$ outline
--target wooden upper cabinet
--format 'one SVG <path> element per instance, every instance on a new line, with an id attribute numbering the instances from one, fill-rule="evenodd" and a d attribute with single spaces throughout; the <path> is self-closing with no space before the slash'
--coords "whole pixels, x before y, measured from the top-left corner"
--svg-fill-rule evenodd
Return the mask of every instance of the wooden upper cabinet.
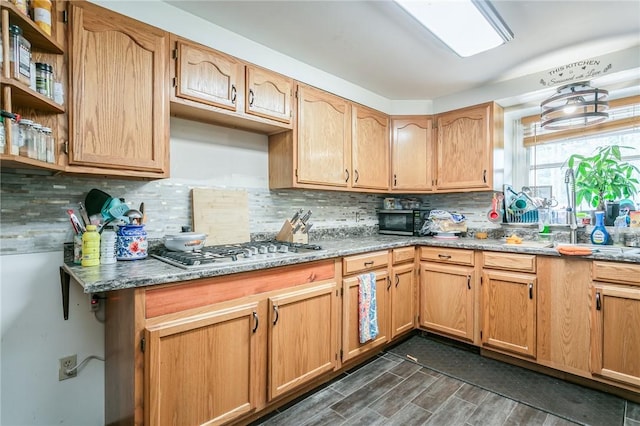
<path id="1" fill-rule="evenodd" d="M 246 113 L 276 120 L 286 123 L 291 123 L 292 119 L 292 108 L 291 110 L 293 87 L 293 79 L 269 71 L 255 66 L 246 66 L 246 72 L 245 111 Z"/>
<path id="2" fill-rule="evenodd" d="M 391 164 L 391 191 L 412 191 L 419 192 L 432 190 L 434 182 L 434 152 L 432 132 L 432 119 L 428 116 L 417 116 L 413 117 L 397 117 L 392 119 Z"/>
<path id="3" fill-rule="evenodd" d="M 217 51 L 179 39 L 176 43 L 177 67 L 176 72 L 175 93 L 176 97 L 190 100 L 234 111 L 237 111 L 238 82 L 242 69 L 240 62 L 234 58 Z"/>
<path id="4" fill-rule="evenodd" d="M 386 192 L 389 188 L 389 117 L 382 113 L 356 104 L 327 92 L 298 83 L 296 90 L 297 108 L 294 112 L 296 119 L 296 125 L 293 131 L 269 136 L 269 182 L 271 188 L 308 188 L 342 190 L 355 190 L 363 192 Z"/>
<path id="5" fill-rule="evenodd" d="M 436 119 L 437 133 L 436 141 L 437 157 L 437 172 L 436 189 L 440 190 L 493 189 L 493 147 L 502 146 L 503 133 L 502 109 L 493 102 L 479 105 L 449 112 L 438 115 Z"/>
<path id="6" fill-rule="evenodd" d="M 351 106 L 348 101 L 328 93 L 306 86 L 298 85 L 298 107 L 297 146 L 297 183 L 321 185 L 337 187 L 348 187 L 350 182 L 351 144 Z"/>
<path id="7" fill-rule="evenodd" d="M 169 61 L 167 57 L 169 36 L 166 32 L 87 2 L 71 2 L 70 7 L 70 39 L 69 52 L 70 64 L 69 163 L 73 166 L 87 166 L 101 168 L 153 172 L 148 175 L 168 175 L 169 107 L 166 86 Z M 88 172 L 100 173 L 94 169 Z"/>
<path id="8" fill-rule="evenodd" d="M 389 119 L 386 115 L 374 110 L 358 105 L 352 105 L 352 160 L 351 187 L 356 188 L 362 188 L 384 190 L 389 190 Z"/>

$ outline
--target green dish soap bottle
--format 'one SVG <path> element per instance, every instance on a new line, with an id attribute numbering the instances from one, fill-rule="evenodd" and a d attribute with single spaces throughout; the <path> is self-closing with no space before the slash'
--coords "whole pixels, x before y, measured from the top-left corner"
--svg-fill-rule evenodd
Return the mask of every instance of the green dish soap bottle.
<path id="1" fill-rule="evenodd" d="M 594 228 L 591 233 L 590 237 L 592 244 L 603 245 L 608 245 L 609 235 L 604 225 L 604 212 L 602 211 L 595 212 L 596 223 Z"/>

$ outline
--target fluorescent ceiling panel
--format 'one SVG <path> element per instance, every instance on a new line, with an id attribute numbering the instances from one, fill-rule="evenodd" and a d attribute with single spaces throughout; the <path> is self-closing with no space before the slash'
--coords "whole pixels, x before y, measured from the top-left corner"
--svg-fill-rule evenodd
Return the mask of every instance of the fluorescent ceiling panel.
<path id="1" fill-rule="evenodd" d="M 428 1 L 406 0 L 395 0 L 395 2 L 416 19 L 438 38 L 461 57 L 467 57 L 499 46 L 513 37 L 511 32 L 488 2 L 465 0 L 440 0 Z"/>

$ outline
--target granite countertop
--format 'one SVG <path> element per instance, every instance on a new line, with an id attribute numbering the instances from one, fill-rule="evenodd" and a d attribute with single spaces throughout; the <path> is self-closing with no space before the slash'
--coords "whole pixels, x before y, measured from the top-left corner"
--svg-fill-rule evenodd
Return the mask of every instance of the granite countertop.
<path id="1" fill-rule="evenodd" d="M 127 261 L 119 261 L 115 264 L 87 267 L 66 263 L 63 266 L 64 271 L 83 287 L 85 293 L 95 293 L 122 289 L 156 285 L 212 277 L 308 262 L 406 246 L 427 246 L 508 252 L 555 256 L 560 256 L 554 247 L 541 247 L 541 243 L 525 241 L 520 245 L 505 244 L 505 240 L 464 238 L 446 240 L 429 237 L 408 237 L 377 235 L 369 237 L 317 241 L 322 250 L 271 259 L 262 259 L 224 264 L 201 269 L 188 270 L 173 266 L 152 257 L 143 260 Z M 583 258 L 592 259 L 640 263 L 640 255 L 623 255 L 622 250 L 609 246 L 603 246 L 602 251 Z"/>

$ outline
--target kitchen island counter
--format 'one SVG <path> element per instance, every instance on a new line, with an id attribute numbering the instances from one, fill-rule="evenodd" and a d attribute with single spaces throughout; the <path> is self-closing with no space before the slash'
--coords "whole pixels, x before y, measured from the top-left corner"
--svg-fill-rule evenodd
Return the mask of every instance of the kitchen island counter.
<path id="1" fill-rule="evenodd" d="M 96 293 L 115 290 L 164 284 L 225 275 L 310 262 L 368 252 L 410 246 L 427 246 L 520 253 L 550 256 L 560 256 L 555 248 L 541 246 L 539 243 L 523 241 L 523 244 L 506 244 L 504 240 L 463 238 L 447 240 L 428 237 L 412 237 L 378 235 L 369 237 L 314 241 L 323 248 L 320 250 L 269 259 L 244 260 L 240 262 L 226 263 L 198 269 L 183 269 L 166 263 L 152 257 L 143 260 L 127 261 L 119 261 L 115 264 L 92 267 L 84 267 L 68 263 L 63 264 L 63 271 L 67 273 L 83 287 L 85 293 Z M 623 255 L 622 251 L 616 252 L 606 249 L 602 252 L 583 257 L 589 259 L 640 263 L 640 255 Z"/>

